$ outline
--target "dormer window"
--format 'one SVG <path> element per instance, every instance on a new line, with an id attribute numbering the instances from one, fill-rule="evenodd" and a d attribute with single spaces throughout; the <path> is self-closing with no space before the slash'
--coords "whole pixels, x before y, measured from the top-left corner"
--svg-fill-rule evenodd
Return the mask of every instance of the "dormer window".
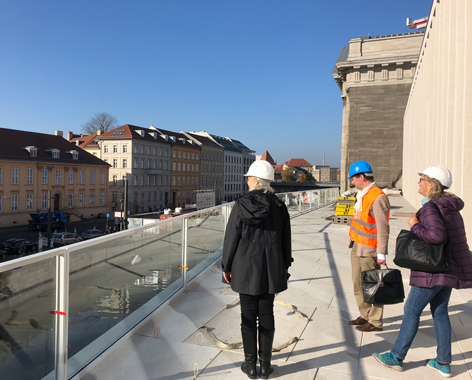
<path id="1" fill-rule="evenodd" d="M 49 149 L 46 149 L 46 152 L 51 152 L 52 159 L 53 158 L 59 158 L 59 156 L 60 150 L 58 149 L 53 148 Z"/>
<path id="2" fill-rule="evenodd" d="M 79 152 L 75 150 L 69 150 L 71 151 L 67 151 L 66 153 L 70 154 L 74 160 L 78 160 L 78 156 Z"/>
<path id="3" fill-rule="evenodd" d="M 38 148 L 37 148 L 33 146 L 28 146 L 23 149 L 27 150 L 29 152 L 31 157 L 37 157 L 37 154 Z"/>

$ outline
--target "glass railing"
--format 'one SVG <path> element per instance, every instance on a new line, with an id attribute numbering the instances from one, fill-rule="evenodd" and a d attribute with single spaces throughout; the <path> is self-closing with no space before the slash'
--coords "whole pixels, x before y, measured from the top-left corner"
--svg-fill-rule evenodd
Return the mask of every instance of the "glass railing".
<path id="1" fill-rule="evenodd" d="M 181 291 L 186 289 L 189 282 L 221 256 L 226 225 L 234 203 L 230 203 L 123 231 L 117 233 L 5 262 L 0 265 L 0 377 L 11 380 L 31 380 L 48 379 L 65 380 L 74 376 L 125 335 L 139 326 L 162 304 Z M 276 195 L 287 205 L 292 216 L 335 202 L 339 190 L 329 188 Z"/>

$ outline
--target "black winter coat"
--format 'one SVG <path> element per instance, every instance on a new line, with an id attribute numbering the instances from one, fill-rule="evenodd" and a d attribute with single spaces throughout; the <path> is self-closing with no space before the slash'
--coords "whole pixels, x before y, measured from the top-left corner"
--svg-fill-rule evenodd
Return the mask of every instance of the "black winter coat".
<path id="1" fill-rule="evenodd" d="M 222 267 L 225 273 L 231 273 L 231 287 L 235 292 L 252 295 L 275 294 L 287 289 L 287 270 L 292 261 L 291 246 L 291 230 L 289 213 L 284 203 L 271 193 L 264 193 L 261 189 L 247 193 L 236 201 L 228 222 L 224 242 Z"/>

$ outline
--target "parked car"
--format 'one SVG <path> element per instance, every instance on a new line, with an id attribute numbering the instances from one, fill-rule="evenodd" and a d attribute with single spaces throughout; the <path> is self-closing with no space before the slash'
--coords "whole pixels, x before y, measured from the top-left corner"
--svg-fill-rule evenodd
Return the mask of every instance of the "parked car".
<path id="1" fill-rule="evenodd" d="M 60 232 L 58 233 L 54 233 L 52 237 L 54 247 L 64 246 L 66 245 L 71 244 L 82 241 L 83 239 L 74 233 L 66 232 Z"/>
<path id="2" fill-rule="evenodd" d="M 101 231 L 97 229 L 91 229 L 84 231 L 81 235 L 81 236 L 83 240 L 87 240 L 98 237 L 106 235 L 106 233 Z"/>
<path id="3" fill-rule="evenodd" d="M 17 238 L 11 238 L 13 239 L 6 240 L 3 244 L 3 249 L 5 253 L 4 255 L 20 255 L 22 245 L 24 245 L 25 254 L 34 253 L 38 251 L 38 244 L 29 241 L 25 239 Z"/>

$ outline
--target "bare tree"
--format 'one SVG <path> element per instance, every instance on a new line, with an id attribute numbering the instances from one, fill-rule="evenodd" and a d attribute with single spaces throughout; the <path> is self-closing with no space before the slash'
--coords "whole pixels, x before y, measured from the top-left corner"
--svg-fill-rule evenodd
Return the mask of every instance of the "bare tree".
<path id="1" fill-rule="evenodd" d="M 97 131 L 100 131 L 100 133 L 104 133 L 109 131 L 117 127 L 118 123 L 117 119 L 113 115 L 103 112 L 102 113 L 98 113 L 93 117 L 86 123 L 82 125 L 82 132 L 86 135 L 92 135 L 97 134 Z"/>

